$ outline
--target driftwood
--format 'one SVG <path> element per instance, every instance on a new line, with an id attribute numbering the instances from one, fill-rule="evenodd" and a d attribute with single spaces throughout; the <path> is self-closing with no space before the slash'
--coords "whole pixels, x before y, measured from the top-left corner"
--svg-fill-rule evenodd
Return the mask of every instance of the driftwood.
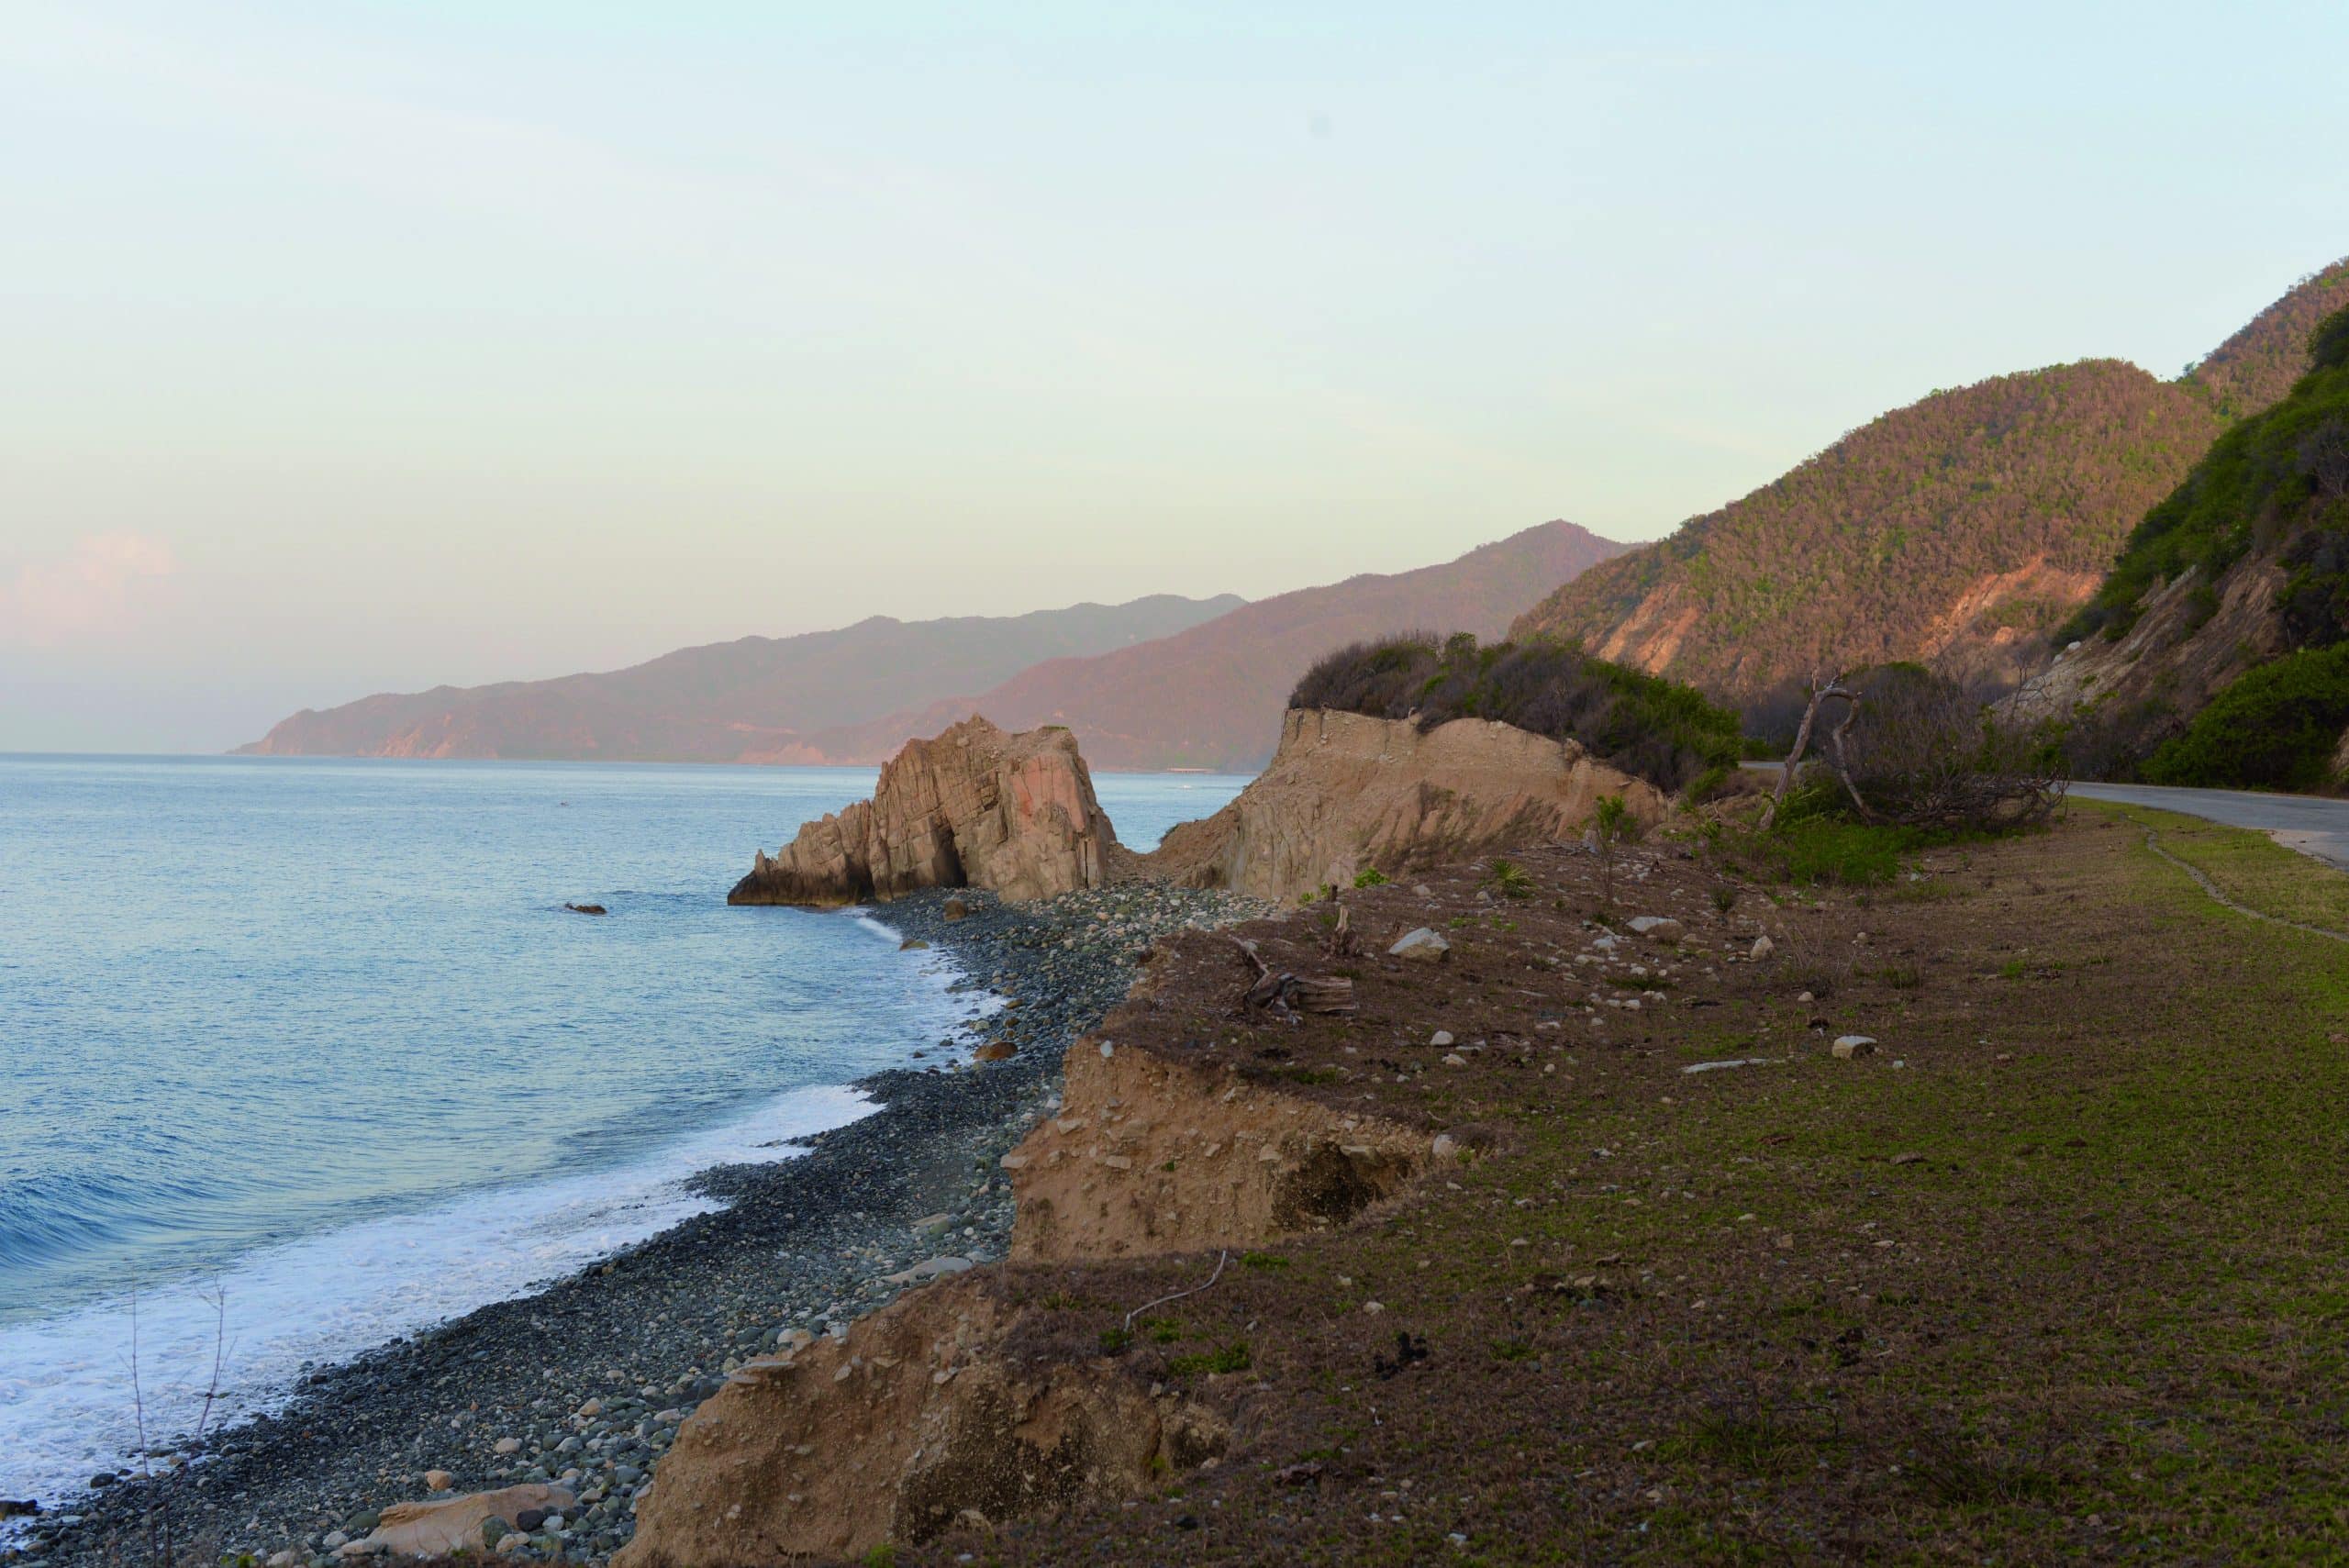
<path id="1" fill-rule="evenodd" d="M 1234 939 L 1236 945 L 1256 971 L 1259 978 L 1241 996 L 1241 1007 L 1249 1012 L 1268 1011 L 1293 1023 L 1301 1021 L 1302 1013 L 1352 1015 L 1356 1009 L 1353 981 L 1342 977 L 1312 977 L 1272 970 L 1260 957 L 1253 943 Z"/>

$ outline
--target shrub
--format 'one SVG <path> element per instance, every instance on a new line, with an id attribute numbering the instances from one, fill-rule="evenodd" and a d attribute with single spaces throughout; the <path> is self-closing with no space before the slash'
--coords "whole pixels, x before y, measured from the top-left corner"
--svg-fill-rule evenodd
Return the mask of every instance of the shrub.
<path id="1" fill-rule="evenodd" d="M 1358 873 L 1353 880 L 1352 885 L 1357 890 L 1369 888 L 1384 884 L 1388 881 L 1387 877 L 1374 866 Z"/>
<path id="2" fill-rule="evenodd" d="M 1432 727 L 1458 717 L 1488 717 L 1555 739 L 1575 740 L 1594 756 L 1669 791 L 1678 791 L 1710 770 L 1734 768 L 1742 749 L 1738 718 L 1687 686 L 1592 657 L 1575 645 L 1545 639 L 1478 648 L 1473 636 L 1419 634 L 1342 648 L 1317 662 L 1293 690 L 1289 706 L 1353 712 Z"/>
<path id="3" fill-rule="evenodd" d="M 1522 867 L 1506 859 L 1495 859 L 1492 863 L 1488 882 L 1506 898 L 1520 899 L 1531 896 L 1535 890 L 1533 879 Z"/>
<path id="4" fill-rule="evenodd" d="M 2332 756 L 2344 728 L 2349 728 L 2349 642 L 2321 650 L 2302 649 L 2243 674 L 2203 708 L 2185 732 L 2164 744 L 2143 766 L 2143 775 L 2154 783 L 2202 786 L 2242 786 L 2305 790 L 2332 785 Z"/>

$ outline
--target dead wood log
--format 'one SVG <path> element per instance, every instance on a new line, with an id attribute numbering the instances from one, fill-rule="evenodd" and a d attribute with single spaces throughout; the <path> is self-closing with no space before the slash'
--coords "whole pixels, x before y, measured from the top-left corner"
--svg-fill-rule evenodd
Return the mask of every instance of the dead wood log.
<path id="1" fill-rule="evenodd" d="M 1765 830 L 1770 828 L 1799 769 L 1799 765 L 1808 750 L 1821 705 L 1830 698 L 1841 698 L 1849 705 L 1841 728 L 1835 733 L 1839 740 L 1842 730 L 1848 728 L 1859 704 L 1861 694 L 1842 684 L 1840 677 L 1832 679 L 1814 676 L 1809 698 L 1790 751 L 1782 767 L 1778 781 L 1765 806 L 1761 825 Z"/>
<path id="2" fill-rule="evenodd" d="M 1235 943 L 1255 970 L 1259 977 L 1240 998 L 1242 1009 L 1248 1012 L 1268 1011 L 1293 1023 L 1301 1022 L 1301 1014 L 1350 1015 L 1357 1009 L 1351 978 L 1302 976 L 1287 972 L 1275 972 L 1264 962 L 1252 943 L 1236 939 Z"/>

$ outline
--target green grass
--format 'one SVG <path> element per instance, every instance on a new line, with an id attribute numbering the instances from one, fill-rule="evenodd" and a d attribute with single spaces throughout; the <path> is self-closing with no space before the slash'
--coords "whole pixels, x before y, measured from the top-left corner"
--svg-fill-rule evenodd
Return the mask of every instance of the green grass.
<path id="1" fill-rule="evenodd" d="M 1250 1346 L 1244 1341 L 1235 1341 L 1217 1351 L 1168 1358 L 1167 1369 L 1170 1375 L 1179 1377 L 1205 1374 L 1227 1374 L 1249 1370 L 1252 1364 Z"/>
<path id="2" fill-rule="evenodd" d="M 2296 923 L 2349 934 L 2349 876 L 2275 842 L 2265 834 L 2223 827 L 2197 817 L 2142 807 L 2082 802 L 2093 809 L 2155 831 L 2161 848 L 2200 871 L 2227 896 L 2248 908 Z"/>

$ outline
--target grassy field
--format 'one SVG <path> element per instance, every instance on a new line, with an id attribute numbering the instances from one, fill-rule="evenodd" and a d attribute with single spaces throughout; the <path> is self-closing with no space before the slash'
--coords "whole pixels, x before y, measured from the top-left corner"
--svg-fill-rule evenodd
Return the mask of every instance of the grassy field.
<path id="1" fill-rule="evenodd" d="M 2232 900 L 2285 920 L 2349 934 L 2349 876 L 2312 865 L 2309 858 L 2281 846 L 2264 834 L 2226 828 L 2203 819 L 2149 808 L 2075 801 L 2071 809 L 2111 813 L 2154 833 L 2162 848 L 2204 873 Z"/>
<path id="2" fill-rule="evenodd" d="M 1642 976 L 1578 959 L 1600 934 L 1589 858 L 1563 851 L 1523 857 L 1530 897 L 1504 896 L 1475 868 L 1346 895 L 1374 955 L 1407 926 L 1436 924 L 1454 944 L 1440 970 L 1362 961 L 1359 1018 L 1252 1026 L 1230 1010 L 1234 960 L 1205 936 L 1186 947 L 1156 1006 L 1116 1020 L 1122 1040 L 1227 1062 L 1355 1111 L 1456 1132 L 1484 1151 L 1354 1228 L 1236 1257 L 1221 1281 L 1113 1342 L 1122 1308 L 1206 1278 L 1215 1255 L 1012 1273 L 1041 1346 L 1101 1345 L 1231 1409 L 1234 1451 L 1140 1504 L 951 1536 L 900 1561 L 1328 1562 L 2332 1561 L 2349 1548 L 2349 965 L 2339 944 L 2231 913 L 2145 849 L 2137 813 L 2092 810 L 2024 841 L 1923 852 L 1882 889 L 1788 890 L 1737 881 L 1672 851 L 1649 856 L 1615 914 L 1673 913 L 1690 932 L 1682 951 L 1638 946 Z M 2340 877 L 2254 836 L 2182 819 L 2159 821 L 2164 843 L 2258 906 L 2339 920 Z M 1309 914 L 1252 929 L 1275 966 L 1324 967 Z M 1827 1045 L 1845 1031 L 1876 1037 L 1876 1055 L 1837 1061 Z M 1779 948 L 1765 963 L 1728 962 L 1761 930 Z M 1698 1061 L 1765 1060 L 1689 1075 Z"/>

